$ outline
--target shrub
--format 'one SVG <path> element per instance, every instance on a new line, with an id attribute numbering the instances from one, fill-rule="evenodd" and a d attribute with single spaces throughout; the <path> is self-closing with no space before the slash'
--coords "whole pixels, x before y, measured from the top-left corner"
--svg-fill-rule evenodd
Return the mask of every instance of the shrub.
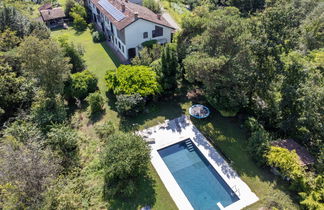
<path id="1" fill-rule="evenodd" d="M 105 37 L 103 33 L 101 32 L 96 31 L 92 33 L 92 38 L 95 43 L 97 43 L 105 41 L 106 38 Z"/>
<path id="2" fill-rule="evenodd" d="M 84 53 L 84 49 L 79 45 L 76 46 L 73 42 L 69 43 L 67 39 L 67 37 L 61 36 L 60 38 L 59 36 L 59 41 L 65 52 L 65 56 L 70 58 L 70 62 L 68 63 L 72 64 L 72 71 L 70 72 L 74 73 L 79 72 L 85 69 L 86 65 L 85 66 L 85 61 L 83 58 Z"/>
<path id="3" fill-rule="evenodd" d="M 71 9 L 71 10 L 69 14 L 73 19 L 73 22 L 76 29 L 79 30 L 83 31 L 84 30 L 87 28 L 87 24 L 85 18 L 86 20 L 86 12 L 85 8 L 81 5 L 77 3 Z"/>
<path id="4" fill-rule="evenodd" d="M 95 126 L 95 130 L 96 134 L 100 137 L 98 138 L 104 139 L 108 138 L 108 137 L 114 133 L 115 133 L 116 130 L 112 122 L 111 121 L 107 121 L 102 124 L 98 125 Z"/>
<path id="5" fill-rule="evenodd" d="M 152 48 L 154 44 L 155 45 L 157 42 L 157 40 L 148 40 L 150 41 L 146 41 L 141 44 L 143 47 Z"/>
<path id="6" fill-rule="evenodd" d="M 77 140 L 79 138 L 76 132 L 66 124 L 57 124 L 53 126 L 52 126 L 48 133 L 47 134 L 46 145 L 50 146 L 52 150 L 56 152 L 60 157 L 62 161 L 61 164 L 64 168 L 68 169 L 72 167 L 76 164 L 77 160 L 77 155 L 78 151 Z"/>
<path id="7" fill-rule="evenodd" d="M 104 100 L 99 91 L 92 93 L 86 98 L 86 99 L 89 104 L 89 107 L 90 115 L 93 115 L 99 112 L 103 111 L 104 104 Z"/>
<path id="8" fill-rule="evenodd" d="M 75 0 L 66 0 L 65 7 L 65 12 L 66 16 L 69 16 L 72 9 L 76 4 Z"/>
<path id="9" fill-rule="evenodd" d="M 74 15 L 71 14 L 72 18 L 73 17 L 73 21 L 74 27 L 78 30 L 83 31 L 87 28 L 87 24 L 85 19 L 78 14 L 74 14 Z"/>
<path id="10" fill-rule="evenodd" d="M 63 100 L 59 95 L 54 98 L 49 98 L 44 95 L 44 92 L 42 92 L 37 95 L 35 100 L 32 104 L 31 111 L 31 117 L 34 123 L 38 124 L 40 127 L 46 129 L 48 125 L 50 125 L 54 123 L 61 123 L 65 121 L 67 117 L 66 108 L 64 104 Z"/>
<path id="11" fill-rule="evenodd" d="M 271 146 L 269 151 L 267 152 L 266 156 L 267 162 L 270 166 L 279 168 L 283 176 L 290 178 L 292 181 L 296 181 L 300 179 L 304 174 L 304 169 L 301 165 L 299 161 L 299 158 L 296 152 L 297 151 L 289 151 L 288 149 L 274 146 Z"/>
<path id="12" fill-rule="evenodd" d="M 90 93 L 95 92 L 97 88 L 97 79 L 94 74 L 93 74 L 87 70 L 85 70 L 85 71 L 73 74 L 71 76 L 66 88 L 66 92 L 69 97 L 75 97 L 79 99 L 83 99 L 87 97 Z"/>
<path id="13" fill-rule="evenodd" d="M 271 141 L 271 137 L 268 132 L 263 129 L 259 129 L 251 133 L 251 137 L 248 140 L 248 149 L 251 155 L 253 160 L 256 161 L 257 165 L 264 165 L 266 164 L 266 160 L 265 155 L 269 149 L 269 142 Z"/>
<path id="14" fill-rule="evenodd" d="M 148 170 L 148 165 L 150 158 L 150 151 L 148 146 L 146 142 L 140 137 L 133 134 L 127 133 L 115 133 L 109 137 L 101 159 L 104 168 L 105 174 L 105 182 L 104 195 L 109 199 L 118 197 L 127 198 L 132 197 L 135 193 L 138 184 Z"/>
<path id="15" fill-rule="evenodd" d="M 160 86 L 157 81 L 157 77 L 155 72 L 149 67 L 145 66 L 140 66 L 122 65 L 115 71 L 107 71 L 105 78 L 108 89 L 113 90 L 115 95 L 125 94 L 130 95 L 137 93 L 143 97 L 157 94 L 160 90 Z"/>
<path id="16" fill-rule="evenodd" d="M 136 115 L 144 109 L 145 102 L 143 97 L 140 94 L 136 93 L 138 94 L 128 95 L 118 95 L 117 98 L 116 107 L 118 112 L 124 115 L 134 116 Z"/>

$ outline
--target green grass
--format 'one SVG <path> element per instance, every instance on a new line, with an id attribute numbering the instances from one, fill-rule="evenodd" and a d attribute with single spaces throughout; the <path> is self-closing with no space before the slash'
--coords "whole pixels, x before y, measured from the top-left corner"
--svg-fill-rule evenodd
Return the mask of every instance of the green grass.
<path id="1" fill-rule="evenodd" d="M 55 39 L 61 36 L 67 37 L 68 39 L 76 44 L 80 44 L 84 49 L 85 53 L 84 56 L 85 62 L 86 60 L 87 69 L 95 74 L 98 78 L 99 88 L 102 92 L 106 92 L 106 88 L 104 78 L 104 76 L 107 70 L 114 69 L 120 65 L 120 63 L 117 57 L 109 47 L 104 43 L 95 43 L 92 41 L 92 37 L 89 29 L 83 32 L 76 31 L 73 27 L 69 27 L 69 29 L 65 30 L 61 29 L 61 30 L 52 31 L 52 35 Z"/>
<path id="2" fill-rule="evenodd" d="M 293 197 L 287 192 L 287 185 L 283 182 L 277 179 L 266 169 L 261 169 L 257 167 L 250 157 L 246 147 L 247 143 L 246 134 L 238 119 L 234 118 L 224 118 L 216 111 L 212 109 L 212 114 L 208 119 L 200 120 L 193 120 L 193 122 L 203 134 L 211 139 L 212 144 L 228 158 L 232 161 L 232 166 L 238 173 L 242 179 L 261 200 L 245 209 L 259 209 L 262 207 L 275 207 L 289 209 L 298 209 Z M 101 189 L 103 185 L 102 172 L 90 173 L 88 169 L 97 164 L 98 160 L 98 155 L 94 156 L 93 154 L 98 154 L 102 146 L 98 139 L 91 142 L 84 142 L 80 152 L 85 168 L 84 177 L 86 189 L 91 195 L 90 203 L 92 208 L 101 208 L 104 206 L 109 206 L 113 209 L 137 209 L 144 205 L 145 201 L 152 203 L 153 209 L 169 210 L 177 208 L 152 166 L 150 166 L 149 176 L 151 181 L 143 180 L 139 189 L 143 192 L 130 201 L 124 202 L 118 201 L 107 203 L 102 199 Z M 107 120 L 112 121 L 120 130 L 129 131 L 140 130 L 157 124 L 167 119 L 171 119 L 186 114 L 191 102 L 184 97 L 178 97 L 151 103 L 147 105 L 146 110 L 137 117 L 129 118 L 123 118 L 119 116 L 114 109 L 113 102 L 107 99 L 106 112 L 99 118 L 97 123 Z M 70 38 L 73 42 L 82 44 L 85 50 L 84 57 L 89 70 L 93 72 L 99 79 L 99 88 L 103 93 L 106 89 L 104 83 L 104 75 L 106 70 L 114 68 L 119 65 L 118 61 L 106 45 L 102 44 L 96 44 L 92 42 L 90 31 L 79 33 L 71 28 L 67 30 L 61 30 L 53 32 L 54 38 L 64 34 Z M 82 116 L 79 120 L 81 121 L 80 132 L 95 139 L 93 127 L 95 122 L 88 119 L 85 112 L 81 111 Z M 146 200 L 149 195 L 150 200 Z"/>
<path id="3" fill-rule="evenodd" d="M 76 31 L 71 27 L 67 30 L 58 30 L 52 32 L 52 37 L 57 38 L 61 36 L 65 36 L 76 44 L 81 44 L 85 51 L 84 58 L 88 69 L 95 74 L 98 79 L 98 85 L 100 90 L 107 101 L 104 114 L 94 121 L 88 118 L 86 111 L 81 111 L 74 114 L 74 121 L 78 121 L 80 134 L 91 137 L 91 142 L 87 141 L 80 142 L 80 154 L 84 167 L 80 174 L 80 179 L 84 180 L 84 185 L 87 191 L 92 194 L 88 201 L 89 204 L 92 208 L 97 209 L 107 206 L 111 209 L 138 209 L 143 206 L 150 203 L 154 209 L 161 210 L 168 209 L 166 210 L 178 209 L 167 191 L 153 167 L 150 164 L 148 179 L 144 179 L 140 184 L 139 189 L 140 193 L 130 201 L 110 201 L 108 202 L 102 199 L 102 190 L 104 182 L 102 171 L 93 170 L 98 163 L 99 159 L 98 153 L 103 145 L 96 136 L 93 127 L 95 123 L 100 123 L 107 120 L 111 121 L 118 127 L 122 124 L 121 120 L 111 104 L 105 94 L 107 89 L 105 84 L 104 77 L 107 70 L 114 69 L 120 65 L 120 63 L 118 59 L 105 43 L 94 43 L 89 30 L 81 33 Z M 157 117 L 157 114 L 151 110 L 150 115 L 151 113 L 155 119 L 150 124 L 167 119 L 163 116 Z M 138 119 L 137 122 L 142 122 L 149 118 L 147 117 Z M 160 114 L 164 114 L 163 110 Z M 146 199 L 151 198 L 150 201 Z M 130 130 L 125 128 L 124 130 Z"/>
<path id="4" fill-rule="evenodd" d="M 270 173 L 268 169 L 262 169 L 256 166 L 247 150 L 247 143 L 246 132 L 237 118 L 228 118 L 222 117 L 218 112 L 213 111 L 211 116 L 207 119 L 203 120 L 192 119 L 197 128 L 209 139 L 216 149 L 222 152 L 232 163 L 232 167 L 236 170 L 243 181 L 248 184 L 252 191 L 256 193 L 260 200 L 256 203 L 246 208 L 247 209 L 259 209 L 262 207 L 276 207 L 279 209 L 299 209 L 295 202 L 296 197 L 289 195 L 287 184 Z"/>

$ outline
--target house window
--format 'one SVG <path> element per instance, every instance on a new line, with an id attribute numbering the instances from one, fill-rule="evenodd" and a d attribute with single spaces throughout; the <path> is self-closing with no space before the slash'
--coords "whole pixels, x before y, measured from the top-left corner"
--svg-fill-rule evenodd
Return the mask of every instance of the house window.
<path id="1" fill-rule="evenodd" d="M 119 49 L 121 49 L 121 45 L 119 41 L 118 43 Z"/>
<path id="2" fill-rule="evenodd" d="M 155 37 L 163 36 L 163 28 L 158 26 L 155 26 L 155 30 L 152 31 L 152 35 L 153 39 Z"/>
<path id="3" fill-rule="evenodd" d="M 122 51 L 124 54 L 124 46 L 122 46 Z"/>
<path id="4" fill-rule="evenodd" d="M 145 39 L 148 38 L 148 32 L 144 32 L 143 35 L 144 40 Z"/>

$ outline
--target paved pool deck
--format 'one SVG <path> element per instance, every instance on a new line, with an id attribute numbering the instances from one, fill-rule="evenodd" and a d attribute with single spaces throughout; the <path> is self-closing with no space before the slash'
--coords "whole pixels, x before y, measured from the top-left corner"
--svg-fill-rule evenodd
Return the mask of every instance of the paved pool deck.
<path id="1" fill-rule="evenodd" d="M 172 120 L 167 120 L 163 123 L 158 125 L 138 132 L 151 146 L 151 160 L 152 164 L 156 170 L 169 193 L 180 210 L 189 210 L 193 208 L 189 201 L 176 181 L 166 165 L 158 153 L 158 150 L 186 139 L 190 138 L 192 141 L 206 158 L 228 185 L 236 194 L 239 198 L 239 200 L 224 208 L 221 204 L 217 204 L 221 209 L 230 210 L 243 209 L 243 208 L 252 204 L 259 200 L 257 196 L 251 191 L 247 184 L 246 184 L 240 179 L 238 175 L 208 141 L 193 124 L 187 116 L 182 116 Z"/>

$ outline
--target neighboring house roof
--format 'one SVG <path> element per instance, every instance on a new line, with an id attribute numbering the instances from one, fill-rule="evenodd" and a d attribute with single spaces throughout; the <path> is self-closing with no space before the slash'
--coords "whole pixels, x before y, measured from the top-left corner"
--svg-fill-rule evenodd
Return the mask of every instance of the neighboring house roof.
<path id="1" fill-rule="evenodd" d="M 118 30 L 121 30 L 125 28 L 132 23 L 139 19 L 143 19 L 154 23 L 168 27 L 174 29 L 161 15 L 156 14 L 147 8 L 143 6 L 133 3 L 127 0 L 126 1 L 118 0 L 101 0 L 102 1 L 107 1 L 111 4 L 117 9 L 122 12 L 126 16 L 122 20 L 118 21 L 108 12 L 98 3 L 100 0 L 92 0 L 91 1 L 100 11 L 102 13 L 115 25 Z M 125 10 L 123 12 L 123 6 L 125 6 Z"/>
<path id="2" fill-rule="evenodd" d="M 272 142 L 272 145 L 288 149 L 290 151 L 295 150 L 299 158 L 302 165 L 309 165 L 314 163 L 315 162 L 315 158 L 308 152 L 306 148 L 300 145 L 292 139 L 286 139 L 284 140 L 280 140 Z"/>
<path id="3" fill-rule="evenodd" d="M 61 18 L 64 18 L 65 16 L 65 14 L 62 8 L 60 7 L 57 8 L 42 10 L 40 12 L 43 19 L 45 21 Z"/>
<path id="4" fill-rule="evenodd" d="M 52 4 L 51 3 L 47 3 L 38 8 L 39 11 L 44 10 L 51 9 L 52 8 Z"/>

